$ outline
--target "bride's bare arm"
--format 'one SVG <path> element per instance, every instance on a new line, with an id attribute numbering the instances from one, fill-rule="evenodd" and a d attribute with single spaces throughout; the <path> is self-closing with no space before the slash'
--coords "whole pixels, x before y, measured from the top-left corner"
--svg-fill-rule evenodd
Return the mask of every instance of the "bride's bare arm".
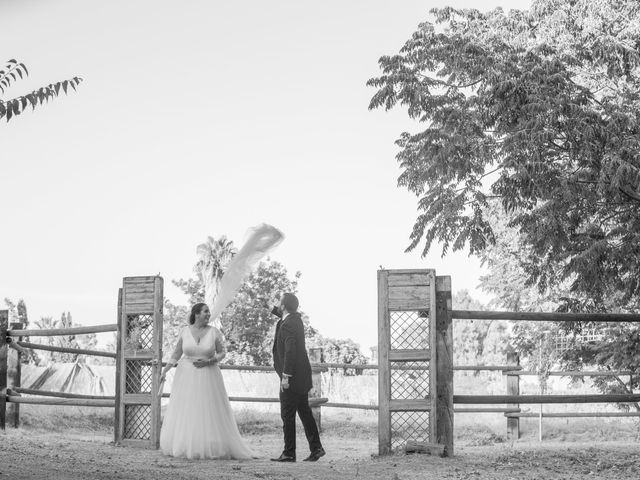
<path id="1" fill-rule="evenodd" d="M 223 334 L 218 330 L 215 340 L 215 344 L 216 352 L 214 356 L 215 362 L 219 362 L 225 358 L 226 354 L 226 349 Z"/>
<path id="2" fill-rule="evenodd" d="M 166 366 L 163 368 L 161 376 L 165 376 L 168 371 L 169 370 L 176 365 L 178 361 L 181 357 L 183 353 L 182 346 L 182 335 L 180 335 L 170 359 L 167 362 Z"/>

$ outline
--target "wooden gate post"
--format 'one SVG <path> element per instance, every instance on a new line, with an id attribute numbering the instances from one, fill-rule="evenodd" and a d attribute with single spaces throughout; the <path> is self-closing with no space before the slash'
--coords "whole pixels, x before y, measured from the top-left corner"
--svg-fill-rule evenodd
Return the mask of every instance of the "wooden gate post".
<path id="1" fill-rule="evenodd" d="M 7 374 L 7 389 L 13 389 L 21 386 L 21 354 L 17 349 L 11 348 L 8 351 Z M 8 403 L 6 410 L 7 414 L 6 415 L 7 424 L 14 428 L 19 428 L 19 411 L 20 403 Z M 10 324 L 11 330 L 20 330 L 24 328 L 24 324 L 20 322 L 14 322 Z M 11 340 L 15 342 L 22 340 L 22 337 L 12 337 Z"/>
<path id="2" fill-rule="evenodd" d="M 520 375 L 515 372 L 508 371 L 506 372 L 507 391 L 507 395 L 520 395 L 520 390 L 519 385 L 520 379 Z M 517 440 L 520 438 L 519 417 L 511 417 L 507 416 L 507 440 Z M 507 364 L 519 366 L 520 364 L 518 352 L 509 352 L 507 355 Z M 508 404 L 507 407 L 519 408 L 519 404 Z"/>
<path id="3" fill-rule="evenodd" d="M 388 293 L 388 271 L 381 269 L 378 273 L 378 375 L 378 394 L 378 427 L 379 455 L 385 455 L 390 453 L 391 447 L 391 423 L 389 405 L 391 393 L 389 356 L 390 344 L 390 321 L 388 308 L 389 304 Z"/>
<path id="4" fill-rule="evenodd" d="M 378 270 L 378 364 L 379 386 L 378 419 L 379 451 L 381 455 L 401 448 L 414 450 L 418 444 L 430 451 L 442 451 L 443 447 L 436 444 L 437 433 L 438 389 L 436 309 L 436 275 L 433 269 Z"/>
<path id="5" fill-rule="evenodd" d="M 119 384 L 117 390 L 115 442 L 119 444 L 154 448 L 158 448 L 161 422 L 161 397 L 158 393 L 159 382 L 162 366 L 163 289 L 163 278 L 156 277 L 127 277 L 123 279 L 122 292 L 120 296 L 117 370 L 119 376 L 116 380 Z"/>
<path id="6" fill-rule="evenodd" d="M 8 310 L 0 310 L 0 429 L 5 431 L 6 423 L 6 405 L 7 383 L 7 375 L 8 345 L 7 341 L 8 319 Z"/>
<path id="7" fill-rule="evenodd" d="M 119 288 L 118 292 L 117 315 L 116 350 L 115 388 L 115 400 L 114 423 L 114 442 L 116 444 L 122 440 L 122 424 L 120 420 L 120 413 L 124 410 L 123 399 L 121 393 L 121 374 L 123 360 L 122 359 L 122 327 L 123 323 L 122 318 L 122 288 Z"/>
<path id="8" fill-rule="evenodd" d="M 452 303 L 451 276 L 436 276 L 436 348 L 437 370 L 437 419 L 436 423 L 437 429 L 437 443 L 445 445 L 444 456 L 454 456 L 454 418 L 453 395 L 453 343 L 452 320 Z"/>
<path id="9" fill-rule="evenodd" d="M 323 369 L 322 367 L 312 366 L 312 389 L 310 392 L 310 400 L 317 399 L 322 397 L 322 374 Z M 322 355 L 322 348 L 309 348 L 308 351 L 311 364 L 312 363 L 321 363 Z M 313 406 L 311 407 L 312 413 L 316 421 L 319 432 L 321 432 L 321 408 L 320 404 L 312 402 Z"/>

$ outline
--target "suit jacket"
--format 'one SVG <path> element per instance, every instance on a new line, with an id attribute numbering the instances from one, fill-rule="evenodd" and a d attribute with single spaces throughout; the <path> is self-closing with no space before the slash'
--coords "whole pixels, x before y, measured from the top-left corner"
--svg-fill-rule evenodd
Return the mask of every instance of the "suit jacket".
<path id="1" fill-rule="evenodd" d="M 306 349 L 303 322 L 299 313 L 291 313 L 283 320 L 278 321 L 274 338 L 273 350 L 273 357 L 274 367 L 280 378 L 282 378 L 283 372 L 292 376 L 289 379 L 290 390 L 302 394 L 308 393 L 312 386 L 312 381 L 311 368 Z"/>

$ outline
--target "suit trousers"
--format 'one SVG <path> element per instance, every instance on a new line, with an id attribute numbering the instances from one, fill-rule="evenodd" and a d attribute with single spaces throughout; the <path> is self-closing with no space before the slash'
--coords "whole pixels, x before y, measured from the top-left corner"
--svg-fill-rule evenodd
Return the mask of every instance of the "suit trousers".
<path id="1" fill-rule="evenodd" d="M 280 397 L 281 417 L 283 422 L 284 442 L 284 454 L 292 457 L 296 457 L 296 435 L 295 416 L 297 412 L 304 428 L 305 434 L 309 444 L 310 451 L 313 452 L 322 447 L 316 422 L 313 416 L 308 400 L 308 393 L 303 394 L 294 392 L 290 388 L 280 392 Z"/>

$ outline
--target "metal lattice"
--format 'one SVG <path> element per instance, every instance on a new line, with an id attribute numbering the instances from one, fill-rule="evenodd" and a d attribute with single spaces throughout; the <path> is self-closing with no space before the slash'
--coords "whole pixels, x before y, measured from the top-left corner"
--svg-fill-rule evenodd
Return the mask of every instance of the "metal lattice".
<path id="1" fill-rule="evenodd" d="M 124 438 L 127 439 L 146 440 L 150 439 L 151 429 L 151 405 L 125 405 Z"/>
<path id="2" fill-rule="evenodd" d="M 429 362 L 423 362 L 416 361 L 412 362 L 391 362 L 390 366 L 391 382 L 391 399 L 421 399 L 428 398 L 430 391 L 430 367 Z"/>
<path id="3" fill-rule="evenodd" d="M 148 360 L 134 360 L 126 359 L 126 370 L 125 393 L 150 393 L 152 388 L 153 368 L 151 364 Z"/>
<path id="4" fill-rule="evenodd" d="M 429 344 L 429 327 L 428 312 L 418 311 L 390 311 L 390 344 L 391 349 L 421 349 L 428 348 Z"/>
<path id="5" fill-rule="evenodd" d="M 407 441 L 411 440 L 419 442 L 429 442 L 429 412 L 403 412 L 391 412 L 391 446 L 392 450 L 403 448 Z"/>
<path id="6" fill-rule="evenodd" d="M 153 315 L 149 314 L 140 314 L 138 315 L 127 315 L 127 333 L 126 342 L 135 349 L 151 349 L 153 345 Z"/>

